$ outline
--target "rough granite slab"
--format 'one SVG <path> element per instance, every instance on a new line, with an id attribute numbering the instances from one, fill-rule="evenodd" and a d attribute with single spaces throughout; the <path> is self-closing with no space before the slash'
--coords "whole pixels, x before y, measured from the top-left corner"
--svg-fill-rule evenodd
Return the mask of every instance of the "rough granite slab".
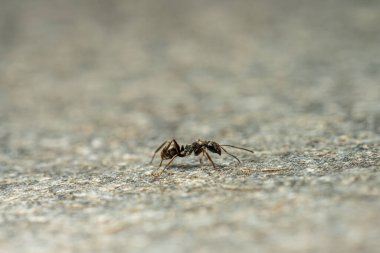
<path id="1" fill-rule="evenodd" d="M 378 252 L 380 233 L 380 2 L 347 0 L 297 1 L 264 0 L 250 1 L 189 1 L 179 0 L 149 1 L 34 0 L 30 1 L 0 1 L 0 252 L 219 252 Z M 154 179 L 151 175 L 160 162 L 159 158 L 149 165 L 152 153 L 162 142 L 173 137 L 182 145 L 203 139 L 254 149 L 255 154 L 228 148 L 243 162 L 239 165 L 231 156 L 211 155 L 219 170 L 214 170 L 208 161 L 200 165 L 198 157 L 178 158 L 160 178 Z"/>

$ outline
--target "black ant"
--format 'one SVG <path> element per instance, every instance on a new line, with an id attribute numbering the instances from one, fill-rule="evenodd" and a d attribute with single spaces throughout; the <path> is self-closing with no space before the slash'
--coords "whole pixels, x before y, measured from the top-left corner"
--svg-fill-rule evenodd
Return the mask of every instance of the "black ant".
<path id="1" fill-rule="evenodd" d="M 163 160 L 170 160 L 165 166 L 163 170 L 159 173 L 153 172 L 152 174 L 157 177 L 160 176 L 176 157 L 183 157 L 191 155 L 193 152 L 195 156 L 202 154 L 200 161 L 202 164 L 202 157 L 206 156 L 216 170 L 216 167 L 213 161 L 207 151 L 207 150 L 214 153 L 221 155 L 222 150 L 234 158 L 240 163 L 240 160 L 234 155 L 230 153 L 223 147 L 226 146 L 247 151 L 253 153 L 254 151 L 245 148 L 228 145 L 221 145 L 213 141 L 197 140 L 191 144 L 183 145 L 179 146 L 179 145 L 175 139 L 169 140 L 171 141 L 166 141 L 159 146 L 155 151 L 150 162 L 151 164 L 155 156 L 162 148 L 161 155 L 161 160 L 160 164 L 158 168 L 160 168 L 162 164 Z"/>

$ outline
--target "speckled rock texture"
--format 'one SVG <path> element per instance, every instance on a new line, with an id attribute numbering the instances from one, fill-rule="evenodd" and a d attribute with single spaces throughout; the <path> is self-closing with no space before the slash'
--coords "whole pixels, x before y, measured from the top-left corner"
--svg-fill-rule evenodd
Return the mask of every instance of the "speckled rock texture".
<path id="1" fill-rule="evenodd" d="M 297 1 L 268 0 L 246 1 L 179 0 L 147 1 L 49 0 L 2 1 L 0 9 L 0 253 L 42 252 L 307 252 L 378 252 L 380 233 L 380 2 L 375 0 Z M 212 154 L 217 171 L 205 160 L 202 165 L 195 156 L 176 159 L 166 172 L 156 179 L 150 175 L 159 166 L 159 156 L 149 165 L 153 152 L 162 142 L 174 138 L 182 145 L 203 139 L 254 149 L 254 154 L 229 148 L 242 161 L 239 165 L 231 156 Z"/>

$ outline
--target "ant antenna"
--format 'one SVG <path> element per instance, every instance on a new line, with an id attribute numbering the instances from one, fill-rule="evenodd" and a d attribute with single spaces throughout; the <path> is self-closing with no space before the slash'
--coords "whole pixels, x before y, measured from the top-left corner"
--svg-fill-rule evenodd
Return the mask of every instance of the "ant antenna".
<path id="1" fill-rule="evenodd" d="M 230 153 L 225 149 L 222 147 L 220 148 L 222 149 L 228 154 L 233 157 L 240 163 L 241 163 L 239 159 L 234 155 Z"/>
<path id="2" fill-rule="evenodd" d="M 238 149 L 244 150 L 249 152 L 254 153 L 254 151 L 240 147 L 235 146 L 231 145 L 219 145 L 222 146 L 226 146 Z M 224 148 L 223 150 L 225 150 Z"/>

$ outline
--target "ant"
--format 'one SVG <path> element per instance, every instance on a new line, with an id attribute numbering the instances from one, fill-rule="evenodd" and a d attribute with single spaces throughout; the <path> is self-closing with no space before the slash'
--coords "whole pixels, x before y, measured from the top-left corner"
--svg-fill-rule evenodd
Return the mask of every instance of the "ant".
<path id="1" fill-rule="evenodd" d="M 169 166 L 173 161 L 177 157 L 183 157 L 190 156 L 193 152 L 195 156 L 202 154 L 200 161 L 202 164 L 202 157 L 206 156 L 216 170 L 216 167 L 213 161 L 207 151 L 209 151 L 221 155 L 222 151 L 226 152 L 226 153 L 234 158 L 240 163 L 240 160 L 234 155 L 228 152 L 224 147 L 226 146 L 247 151 L 253 153 L 254 151 L 245 148 L 229 145 L 221 145 L 213 141 L 202 140 L 198 140 L 190 144 L 180 146 L 175 139 L 169 140 L 171 141 L 166 141 L 159 146 L 155 151 L 150 162 L 151 164 L 155 156 L 162 148 L 161 155 L 161 160 L 160 164 L 158 168 L 160 168 L 162 164 L 163 160 L 170 160 L 165 166 L 163 170 L 159 173 L 153 172 L 152 175 L 157 177 L 161 175 Z"/>

